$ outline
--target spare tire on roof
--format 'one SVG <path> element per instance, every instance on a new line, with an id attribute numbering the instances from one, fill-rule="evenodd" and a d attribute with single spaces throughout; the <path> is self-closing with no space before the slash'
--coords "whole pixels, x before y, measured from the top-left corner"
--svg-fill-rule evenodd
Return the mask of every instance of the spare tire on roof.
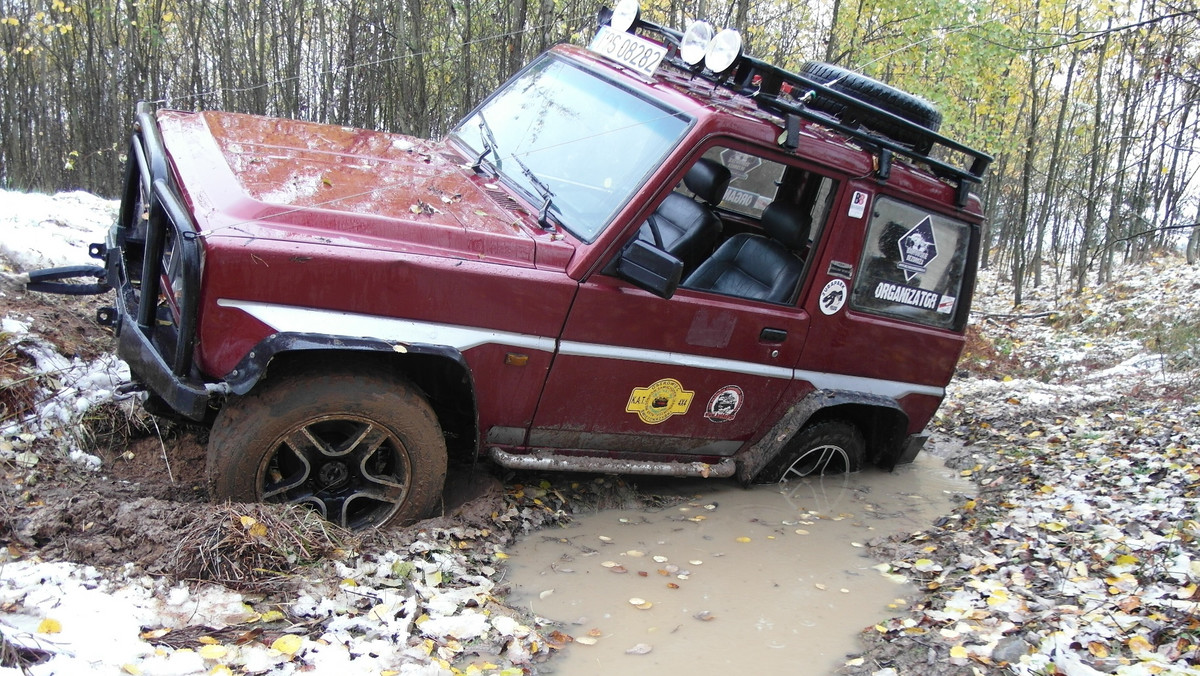
<path id="1" fill-rule="evenodd" d="M 801 66 L 801 74 L 808 78 L 835 90 L 877 107 L 933 132 L 938 130 L 942 121 L 942 115 L 932 103 L 869 77 L 831 64 L 809 61 Z M 818 95 L 807 104 L 812 108 L 831 114 L 847 124 L 859 124 L 898 142 L 910 145 L 919 153 L 926 154 L 932 149 L 933 141 L 928 136 L 903 127 L 890 118 L 867 111 L 848 111 L 843 103 Z"/>

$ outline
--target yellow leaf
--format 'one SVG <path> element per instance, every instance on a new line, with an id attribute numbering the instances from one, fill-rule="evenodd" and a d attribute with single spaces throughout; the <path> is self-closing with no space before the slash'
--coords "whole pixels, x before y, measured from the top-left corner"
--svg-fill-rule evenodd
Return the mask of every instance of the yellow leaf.
<path id="1" fill-rule="evenodd" d="M 1115 564 L 1120 566 L 1133 565 L 1139 562 L 1137 558 L 1131 555 L 1126 554 L 1117 557 Z"/>
<path id="2" fill-rule="evenodd" d="M 1109 653 L 1108 647 L 1101 643 L 1094 641 L 1088 643 L 1088 649 L 1091 654 L 1096 657 L 1103 658 L 1108 657 Z"/>
<path id="3" fill-rule="evenodd" d="M 55 634 L 61 632 L 62 628 L 61 623 L 57 620 L 50 618 L 45 618 L 38 624 L 37 633 L 48 634 Z"/>
<path id="4" fill-rule="evenodd" d="M 223 664 L 218 664 L 209 672 L 209 676 L 233 676 L 232 670 L 227 666 Z"/>
<path id="5" fill-rule="evenodd" d="M 219 644 L 219 640 L 216 639 L 210 636 L 200 636 L 197 640 L 199 643 L 207 645 L 214 645 Z"/>
<path id="6" fill-rule="evenodd" d="M 1039 527 L 1052 532 L 1063 532 L 1066 528 L 1066 524 L 1058 522 L 1048 522 L 1040 524 L 1039 523 Z"/>
<path id="7" fill-rule="evenodd" d="M 747 543 L 751 542 L 751 538 L 745 536 L 741 536 L 741 537 L 736 538 L 736 541 L 740 543 Z"/>
<path id="8" fill-rule="evenodd" d="M 249 531 L 250 535 L 257 537 L 264 537 L 267 535 L 268 531 L 267 527 L 261 523 L 256 523 L 249 527 Z"/>
<path id="9" fill-rule="evenodd" d="M 203 658 L 209 660 L 217 660 L 225 657 L 228 653 L 228 649 L 224 646 L 217 644 L 209 644 L 203 646 L 198 650 L 198 654 Z"/>
<path id="10" fill-rule="evenodd" d="M 1154 649 L 1152 644 L 1148 640 L 1141 636 L 1133 636 L 1127 643 L 1128 647 L 1135 653 L 1146 652 L 1152 652 Z"/>
<path id="11" fill-rule="evenodd" d="M 951 658 L 964 659 L 968 658 L 968 653 L 965 647 L 961 645 L 956 645 L 951 648 L 950 653 Z"/>
<path id="12" fill-rule="evenodd" d="M 494 555 L 496 559 L 504 560 L 509 558 L 509 555 L 502 551 L 497 551 Z"/>
<path id="13" fill-rule="evenodd" d="M 151 630 L 141 633 L 140 636 L 143 640 L 152 640 L 160 638 L 170 632 L 171 628 L 161 628 L 159 629 Z"/>
<path id="14" fill-rule="evenodd" d="M 141 672 L 140 668 L 136 665 L 127 663 L 122 665 L 122 671 L 133 676 L 141 676 Z"/>
<path id="15" fill-rule="evenodd" d="M 303 639 L 299 636 L 292 634 L 285 634 L 276 639 L 271 645 L 272 648 L 290 656 L 295 654 L 302 647 Z"/>
<path id="16" fill-rule="evenodd" d="M 285 617 L 281 611 L 275 610 L 271 610 L 262 614 L 259 618 L 261 622 L 273 622 L 283 620 Z"/>
<path id="17" fill-rule="evenodd" d="M 256 519 L 248 515 L 244 515 L 240 517 L 241 524 L 245 529 L 249 529 L 258 523 Z"/>

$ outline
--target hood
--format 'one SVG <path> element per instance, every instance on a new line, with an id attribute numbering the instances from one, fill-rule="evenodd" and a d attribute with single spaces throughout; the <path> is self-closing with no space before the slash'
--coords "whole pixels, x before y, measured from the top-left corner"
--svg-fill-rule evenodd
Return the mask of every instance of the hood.
<path id="1" fill-rule="evenodd" d="M 464 160 L 442 143 L 382 132 L 233 113 L 160 111 L 157 116 L 166 146 L 201 230 L 218 235 L 322 242 L 435 255 L 489 259 L 519 265 L 534 265 L 536 226 L 530 228 L 528 212 L 497 185 L 488 183 L 463 166 Z"/>

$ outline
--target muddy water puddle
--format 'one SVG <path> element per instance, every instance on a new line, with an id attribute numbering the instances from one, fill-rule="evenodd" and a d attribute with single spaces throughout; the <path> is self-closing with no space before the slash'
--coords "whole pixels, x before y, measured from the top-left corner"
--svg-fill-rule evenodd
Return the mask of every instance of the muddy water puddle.
<path id="1" fill-rule="evenodd" d="M 731 482 L 680 481 L 655 483 L 653 490 L 686 496 L 687 502 L 659 510 L 609 510 L 577 518 L 568 529 L 535 533 L 510 550 L 510 603 L 556 623 L 562 632 L 576 639 L 537 671 L 544 674 L 594 675 L 778 673 L 831 674 L 858 646 L 857 633 L 902 608 L 912 588 L 884 577 L 862 547 L 868 540 L 893 533 L 925 529 L 952 509 L 951 493 L 971 493 L 974 487 L 927 453 L 916 462 L 891 474 L 872 469 L 858 474 L 744 489 Z"/>

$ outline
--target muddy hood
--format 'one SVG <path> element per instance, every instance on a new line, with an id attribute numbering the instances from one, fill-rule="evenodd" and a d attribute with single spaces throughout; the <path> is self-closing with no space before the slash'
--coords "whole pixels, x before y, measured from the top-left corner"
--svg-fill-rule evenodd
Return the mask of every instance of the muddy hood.
<path id="1" fill-rule="evenodd" d="M 494 184 L 488 183 L 463 166 L 464 160 L 442 143 L 396 134 L 233 113 L 160 111 L 158 118 L 164 141 L 201 230 L 222 234 L 302 240 L 457 257 L 486 258 L 518 265 L 534 265 L 535 246 L 526 211 Z"/>

